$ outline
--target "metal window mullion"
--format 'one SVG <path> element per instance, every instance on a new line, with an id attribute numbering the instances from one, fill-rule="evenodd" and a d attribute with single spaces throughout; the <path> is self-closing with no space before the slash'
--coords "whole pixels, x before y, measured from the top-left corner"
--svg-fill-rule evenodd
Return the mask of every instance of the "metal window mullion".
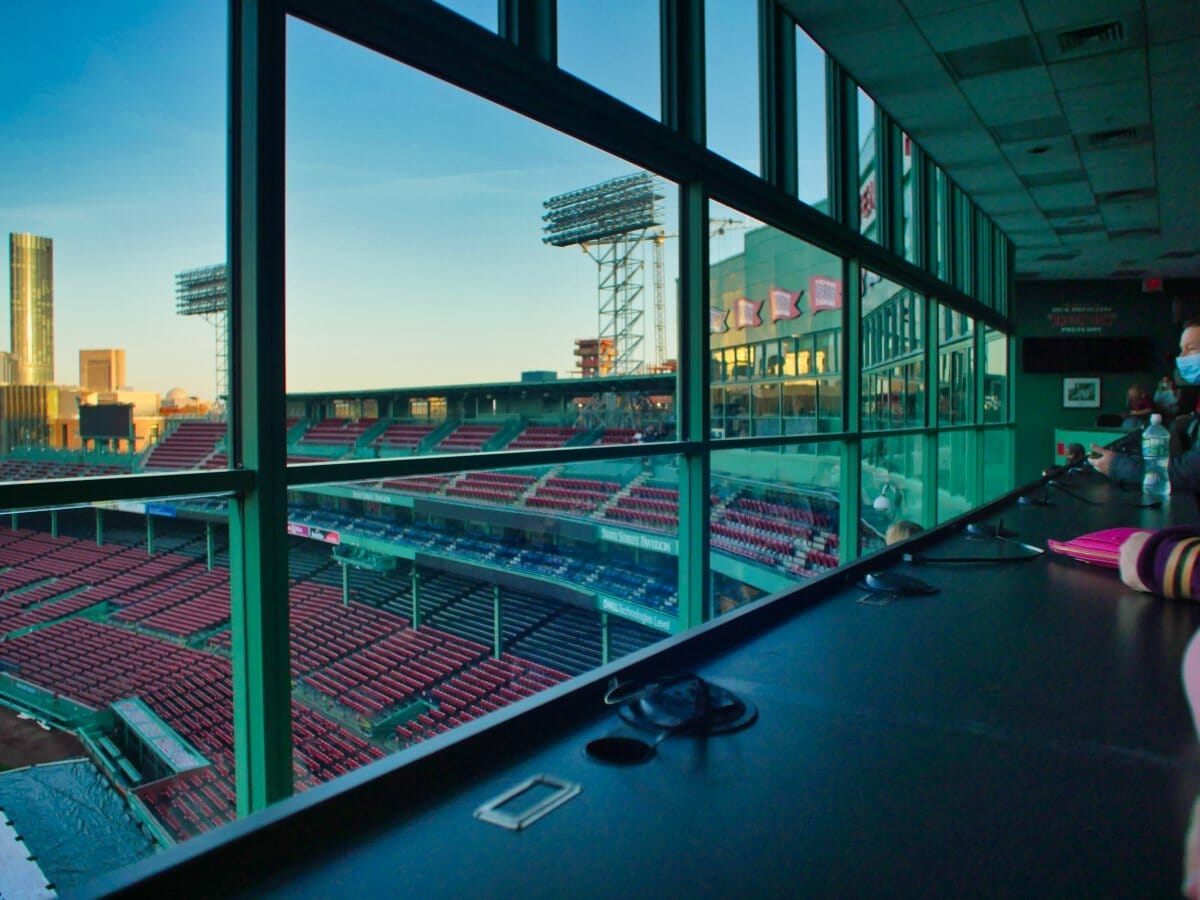
<path id="1" fill-rule="evenodd" d="M 902 152 L 900 133 L 894 122 L 880 107 L 875 106 L 875 126 L 877 201 L 877 219 L 879 223 L 879 243 L 897 256 L 904 257 L 903 219 Z"/>
<path id="2" fill-rule="evenodd" d="M 933 297 L 925 296 L 924 336 L 925 418 L 926 430 L 923 437 L 922 457 L 923 467 L 922 479 L 923 501 L 922 506 L 924 522 L 919 523 L 927 527 L 933 527 L 938 522 L 938 475 L 937 458 L 939 438 L 937 404 L 939 387 L 938 356 L 938 343 L 940 314 L 939 305 Z"/>
<path id="3" fill-rule="evenodd" d="M 849 434 L 841 443 L 841 469 L 839 483 L 840 508 L 839 527 L 839 563 L 844 564 L 860 556 L 858 525 L 861 515 L 860 505 L 862 468 L 861 461 L 862 358 L 861 341 L 862 317 L 861 268 L 856 259 L 843 259 L 842 264 L 844 291 L 842 342 L 841 352 L 843 361 L 843 430 Z"/>
<path id="4" fill-rule="evenodd" d="M 664 125 L 703 147 L 706 141 L 704 5 L 690 0 L 660 0 L 661 119 Z"/>
<path id="5" fill-rule="evenodd" d="M 679 624 L 681 629 L 692 627 L 712 616 L 709 549 L 710 443 L 711 439 L 709 394 L 710 346 L 708 311 L 708 201 L 700 182 L 690 182 L 680 186 L 680 300 L 678 342 L 680 357 L 678 389 L 680 426 L 685 439 L 694 444 L 680 459 L 678 588 L 679 592 Z"/>
<path id="6" fill-rule="evenodd" d="M 859 231 L 858 185 L 858 142 L 856 85 L 846 77 L 840 66 L 830 57 L 826 55 L 827 168 L 828 176 L 829 214 L 855 233 Z"/>
<path id="7" fill-rule="evenodd" d="M 230 22 L 229 252 L 231 295 L 231 464 L 254 473 L 254 483 L 235 499 L 230 516 L 230 575 L 234 728 L 238 813 L 242 816 L 292 794 L 292 757 L 287 590 L 284 356 L 284 120 L 286 20 L 280 0 L 232 0 Z"/>
<path id="8" fill-rule="evenodd" d="M 790 197 L 798 196 L 797 154 L 796 45 L 794 22 L 782 12 L 776 0 L 759 0 L 758 12 L 759 30 L 759 74 L 761 170 L 765 179 Z"/>
<path id="9" fill-rule="evenodd" d="M 498 0 L 498 31 L 500 35 L 522 49 L 553 65 L 557 65 L 557 0 Z"/>

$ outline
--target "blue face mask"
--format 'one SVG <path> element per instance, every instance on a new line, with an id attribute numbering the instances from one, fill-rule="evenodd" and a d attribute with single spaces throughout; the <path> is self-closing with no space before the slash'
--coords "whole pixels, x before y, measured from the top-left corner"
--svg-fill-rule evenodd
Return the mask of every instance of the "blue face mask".
<path id="1" fill-rule="evenodd" d="M 1200 383 L 1200 354 L 1176 357 L 1176 365 L 1183 380 L 1189 384 L 1196 384 Z"/>

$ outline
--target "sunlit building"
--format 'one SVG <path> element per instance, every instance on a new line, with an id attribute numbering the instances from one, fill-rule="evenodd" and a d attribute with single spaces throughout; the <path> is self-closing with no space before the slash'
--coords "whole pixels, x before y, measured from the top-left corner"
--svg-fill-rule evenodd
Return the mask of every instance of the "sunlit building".
<path id="1" fill-rule="evenodd" d="M 10 233 L 10 310 L 12 353 L 16 360 L 16 383 L 28 385 L 49 384 L 54 381 L 54 311 L 53 242 L 51 238 L 22 233 Z"/>
<path id="2" fill-rule="evenodd" d="M 104 349 L 100 350 L 79 350 L 79 383 L 81 388 L 90 391 L 115 391 L 127 386 L 125 373 L 126 355 L 124 349 Z"/>

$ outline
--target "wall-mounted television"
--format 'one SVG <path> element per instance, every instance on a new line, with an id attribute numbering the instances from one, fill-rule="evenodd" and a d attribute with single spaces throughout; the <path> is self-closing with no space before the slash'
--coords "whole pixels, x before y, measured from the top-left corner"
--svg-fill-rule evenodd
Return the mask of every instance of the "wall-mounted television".
<path id="1" fill-rule="evenodd" d="M 1025 337 L 1022 342 L 1022 368 L 1029 373 L 1086 374 L 1156 372 L 1166 364 L 1155 358 L 1154 342 L 1149 337 L 1117 337 L 1058 336 L 1054 337 Z"/>

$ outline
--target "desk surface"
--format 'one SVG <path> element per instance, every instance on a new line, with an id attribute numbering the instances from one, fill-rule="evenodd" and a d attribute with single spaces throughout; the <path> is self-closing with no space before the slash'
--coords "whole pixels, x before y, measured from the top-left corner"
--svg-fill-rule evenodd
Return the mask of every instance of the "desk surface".
<path id="1" fill-rule="evenodd" d="M 1183 649 L 1200 623 L 1200 605 L 1161 600 L 1125 589 L 1115 574 L 1048 553 L 1036 560 L 1001 564 L 898 566 L 941 588 L 939 593 L 875 606 L 858 602 L 865 592 L 843 582 L 823 602 L 804 608 L 784 599 L 735 615 L 736 627 L 673 640 L 664 655 L 639 657 L 637 671 L 667 673 L 690 669 L 756 703 L 760 719 L 742 732 L 709 738 L 670 736 L 644 765 L 618 767 L 592 761 L 582 750 L 593 737 L 635 732 L 599 701 L 604 678 L 579 679 L 496 719 L 503 725 L 488 732 L 473 723 L 417 752 L 379 763 L 93 884 L 91 893 L 270 892 L 286 896 L 375 895 L 400 891 L 425 897 L 796 896 L 1178 896 L 1186 819 L 1200 786 L 1200 753 L 1179 677 Z M 1070 480 L 1070 489 L 1100 502 L 1094 507 L 1051 487 L 1052 506 L 1011 506 L 989 513 L 1032 545 L 1106 527 L 1197 521 L 1193 498 L 1174 498 L 1165 510 L 1134 508 L 1141 495 L 1122 492 L 1093 474 Z M 478 821 L 475 808 L 538 772 L 579 783 L 583 792 L 519 833 Z M 923 548 L 928 557 L 988 552 L 957 531 Z"/>

